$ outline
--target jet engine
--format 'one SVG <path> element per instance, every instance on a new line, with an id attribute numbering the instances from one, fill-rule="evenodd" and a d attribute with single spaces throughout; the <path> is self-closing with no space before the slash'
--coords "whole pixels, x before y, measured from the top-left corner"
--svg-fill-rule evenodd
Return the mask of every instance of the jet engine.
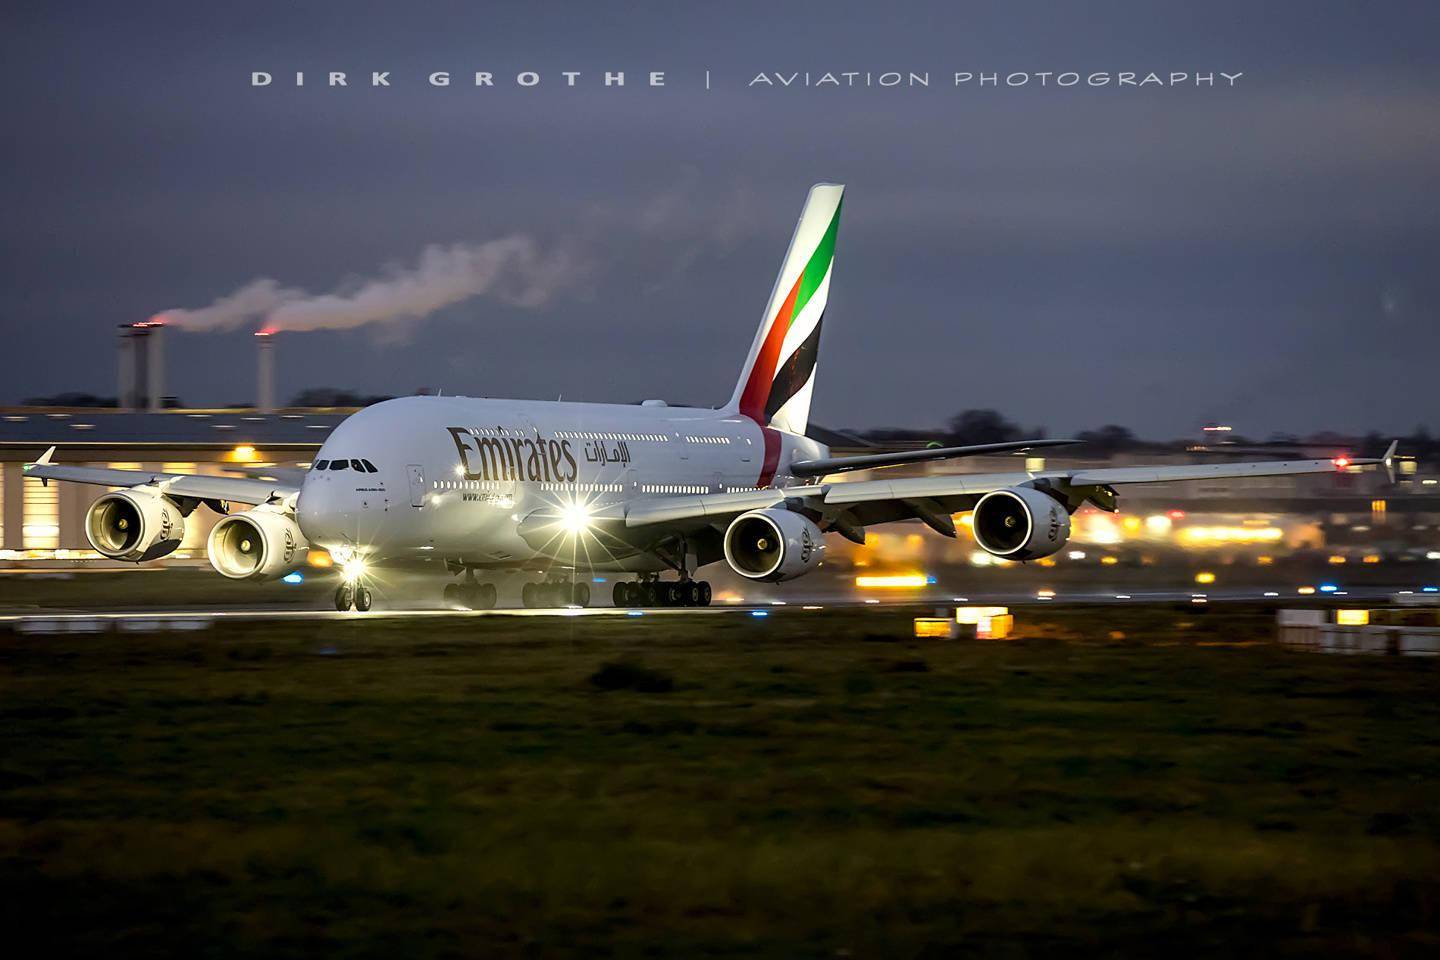
<path id="1" fill-rule="evenodd" d="M 280 578 L 296 570 L 305 560 L 308 544 L 294 518 L 267 510 L 252 510 L 225 517 L 214 526 L 208 538 L 208 557 L 214 569 L 226 578 L 264 580 Z"/>
<path id="2" fill-rule="evenodd" d="M 774 508 L 747 512 L 732 521 L 725 533 L 723 545 L 726 560 L 737 573 L 754 580 L 775 582 L 793 579 L 810 572 L 820 564 L 825 550 L 822 532 L 814 523 L 799 513 Z"/>
<path id="3" fill-rule="evenodd" d="M 154 560 L 170 554 L 181 544 L 185 533 L 185 517 L 179 505 L 168 497 L 139 488 L 109 492 L 98 498 L 87 511 L 85 525 L 87 539 L 96 551 L 107 558 L 135 562 Z"/>
<path id="4" fill-rule="evenodd" d="M 1066 543 L 1070 535 L 1070 516 L 1065 506 L 1042 491 L 1029 487 L 1016 487 L 993 491 L 983 496 L 975 505 L 972 517 L 972 532 L 978 544 L 991 554 L 1013 560 L 1029 560 L 1049 556 L 1059 551 Z"/>

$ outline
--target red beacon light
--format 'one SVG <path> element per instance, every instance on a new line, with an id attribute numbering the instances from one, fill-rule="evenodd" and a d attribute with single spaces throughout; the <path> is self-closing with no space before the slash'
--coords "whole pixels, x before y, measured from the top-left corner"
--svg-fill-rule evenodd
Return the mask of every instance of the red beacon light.
<path id="1" fill-rule="evenodd" d="M 1349 466 L 1352 460 L 1347 456 L 1341 455 L 1332 459 L 1332 462 L 1338 470 L 1343 470 Z"/>

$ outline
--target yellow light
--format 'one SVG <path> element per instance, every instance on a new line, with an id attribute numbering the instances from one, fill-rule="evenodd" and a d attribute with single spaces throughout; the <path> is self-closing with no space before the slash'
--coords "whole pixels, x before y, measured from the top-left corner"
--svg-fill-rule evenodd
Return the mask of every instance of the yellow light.
<path id="1" fill-rule="evenodd" d="M 1274 557 L 1267 555 L 1262 555 L 1257 558 L 1258 565 L 1272 565 L 1274 561 Z"/>
<path id="2" fill-rule="evenodd" d="M 947 618 L 914 618 L 914 635 L 918 638 L 950 638 L 953 626 L 952 622 Z"/>
<path id="3" fill-rule="evenodd" d="M 1216 580 L 1216 575 L 1212 572 L 1205 571 L 1196 574 L 1195 581 L 1200 584 L 1213 584 Z"/>
<path id="4" fill-rule="evenodd" d="M 1037 564 L 1043 567 L 1047 567 L 1047 568 L 1056 566 L 1056 561 L 1052 558 L 1046 557 L 1048 558 L 1042 558 L 1037 561 Z"/>
<path id="5" fill-rule="evenodd" d="M 994 563 L 995 559 L 991 554 L 983 551 L 975 551 L 971 553 L 969 560 L 971 564 L 978 567 L 989 566 Z"/>
<path id="6" fill-rule="evenodd" d="M 1003 606 L 963 606 L 956 608 L 956 622 L 962 624 L 978 624 L 982 618 L 1001 616 L 1008 614 L 1008 608 Z"/>
<path id="7" fill-rule="evenodd" d="M 1342 565 L 1346 563 L 1347 559 L 1341 555 L 1330 555 L 1327 562 L 1332 565 Z"/>
<path id="8" fill-rule="evenodd" d="M 310 549 L 307 554 L 307 563 L 311 566 L 319 568 L 328 568 L 333 566 L 334 560 L 329 551 L 321 549 Z"/>
<path id="9" fill-rule="evenodd" d="M 1139 532 L 1142 526 L 1142 522 L 1139 517 L 1131 516 L 1126 516 L 1122 522 L 1123 529 L 1128 533 L 1135 533 Z"/>
<path id="10" fill-rule="evenodd" d="M 1197 526 L 1184 528 L 1180 533 L 1180 538 L 1188 544 L 1211 543 L 1257 543 L 1278 542 L 1283 536 L 1283 531 L 1275 527 L 1237 527 L 1219 526 L 1211 527 Z"/>
<path id="11" fill-rule="evenodd" d="M 1147 529 L 1151 534 L 1158 535 L 1162 535 L 1169 532 L 1173 526 L 1171 518 L 1163 514 L 1147 517 L 1144 522 Z"/>
<path id="12" fill-rule="evenodd" d="M 1301 595 L 1313 595 L 1316 591 L 1313 586 L 1302 586 L 1297 589 L 1297 593 Z"/>
<path id="13" fill-rule="evenodd" d="M 1103 556 L 1100 562 L 1104 565 L 1115 565 L 1119 562 L 1117 558 L 1113 556 Z"/>
<path id="14" fill-rule="evenodd" d="M 230 462 L 245 463 L 253 462 L 257 459 L 257 455 L 255 447 L 250 445 L 241 445 L 235 447 L 226 457 Z"/>
<path id="15" fill-rule="evenodd" d="M 1378 564 L 1381 560 L 1381 556 L 1374 554 L 1369 554 L 1362 557 L 1362 562 L 1366 564 Z"/>
<path id="16" fill-rule="evenodd" d="M 354 556 L 344 562 L 341 569 L 342 577 L 347 583 L 352 583 L 363 577 L 366 571 L 366 565 L 364 560 L 358 556 Z"/>
<path id="17" fill-rule="evenodd" d="M 1038 590 L 1037 591 L 1037 598 L 1045 600 L 1053 599 L 1055 595 L 1055 590 L 1047 588 L 1043 588 Z"/>
<path id="18" fill-rule="evenodd" d="M 903 574 L 901 575 L 863 575 L 855 578 L 856 587 L 867 589 L 878 588 L 903 588 L 907 589 L 922 588 L 928 584 L 928 577 L 924 574 Z"/>
<path id="19" fill-rule="evenodd" d="M 1340 625 L 1352 625 L 1357 626 L 1369 624 L 1369 610 L 1343 609 L 1336 612 L 1336 623 Z"/>
<path id="20" fill-rule="evenodd" d="M 969 527 L 973 526 L 973 514 L 968 512 L 960 515 L 960 523 L 965 526 Z"/>

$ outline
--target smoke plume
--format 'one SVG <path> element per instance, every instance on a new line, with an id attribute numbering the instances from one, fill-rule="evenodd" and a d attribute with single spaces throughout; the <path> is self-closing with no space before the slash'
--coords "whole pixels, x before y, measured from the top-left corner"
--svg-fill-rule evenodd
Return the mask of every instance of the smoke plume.
<path id="1" fill-rule="evenodd" d="M 587 273 L 575 251 L 562 244 L 547 252 L 530 236 L 513 235 L 478 244 L 433 245 L 425 247 L 414 266 L 392 265 L 375 278 L 352 281 L 329 293 L 314 295 L 267 278 L 254 280 L 203 308 L 166 310 L 153 319 L 190 331 L 218 331 L 253 325 L 268 332 L 340 329 L 423 318 L 446 307 L 477 296 L 489 296 L 514 306 L 540 307 Z"/>

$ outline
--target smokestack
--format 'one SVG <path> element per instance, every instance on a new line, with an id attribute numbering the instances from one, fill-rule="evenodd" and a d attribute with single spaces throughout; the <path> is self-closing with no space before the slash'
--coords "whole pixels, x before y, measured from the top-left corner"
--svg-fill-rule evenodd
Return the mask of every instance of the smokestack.
<path id="1" fill-rule="evenodd" d="M 258 367 L 257 394 L 256 406 L 259 413 L 270 414 L 275 412 L 274 379 L 274 333 L 268 330 L 261 330 L 256 333 Z"/>
<path id="2" fill-rule="evenodd" d="M 164 325 L 160 323 L 145 324 L 147 328 L 148 354 L 147 363 L 149 407 L 152 412 L 163 410 L 163 405 L 165 364 L 164 359 Z"/>
<path id="3" fill-rule="evenodd" d="M 135 343 L 132 326 L 122 323 L 119 327 L 118 359 L 117 407 L 122 410 L 134 409 L 136 370 Z"/>

